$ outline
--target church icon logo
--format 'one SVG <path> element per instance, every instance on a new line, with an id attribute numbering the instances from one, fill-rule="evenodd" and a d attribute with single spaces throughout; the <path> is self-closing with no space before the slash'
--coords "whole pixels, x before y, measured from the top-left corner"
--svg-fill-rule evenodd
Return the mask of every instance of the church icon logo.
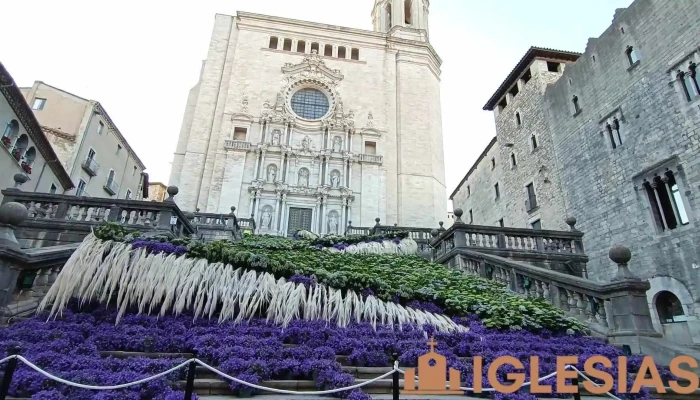
<path id="1" fill-rule="evenodd" d="M 434 348 L 437 344 L 432 337 L 428 343 L 431 351 L 418 357 L 418 374 L 415 368 L 406 369 L 404 376 L 404 389 L 401 394 L 457 395 L 463 395 L 463 391 L 460 388 L 460 372 L 452 368 L 449 369 L 449 386 L 446 378 L 447 364 L 445 357 L 435 352 Z M 418 388 L 416 388 L 416 375 L 418 375 Z"/>

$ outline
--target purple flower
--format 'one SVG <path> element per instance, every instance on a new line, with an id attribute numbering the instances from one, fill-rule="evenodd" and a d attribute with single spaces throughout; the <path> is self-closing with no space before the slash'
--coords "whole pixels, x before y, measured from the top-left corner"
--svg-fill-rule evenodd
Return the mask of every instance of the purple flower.
<path id="1" fill-rule="evenodd" d="M 297 274 L 292 276 L 288 281 L 293 282 L 297 284 L 302 284 L 308 287 L 312 287 L 316 286 L 317 282 L 315 277 L 311 277 L 306 275 L 301 275 Z"/>

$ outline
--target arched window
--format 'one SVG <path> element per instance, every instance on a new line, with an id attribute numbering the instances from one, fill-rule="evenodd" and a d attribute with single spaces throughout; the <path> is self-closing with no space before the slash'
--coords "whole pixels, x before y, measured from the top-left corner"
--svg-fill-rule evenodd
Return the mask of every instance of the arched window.
<path id="1" fill-rule="evenodd" d="M 2 140 L 3 145 L 7 148 L 11 147 L 18 134 L 19 130 L 19 123 L 14 119 L 8 123 L 5 128 L 3 133 Z"/>
<path id="2" fill-rule="evenodd" d="M 414 0 L 404 0 L 404 17 L 405 15 L 404 21 L 406 25 L 412 25 L 412 1 Z"/>
<path id="3" fill-rule="evenodd" d="M 521 126 L 522 122 L 520 113 L 518 112 L 515 113 L 516 120 L 516 124 L 517 126 Z"/>
<path id="4" fill-rule="evenodd" d="M 287 51 L 291 51 L 292 49 L 292 40 L 290 39 L 284 39 L 283 46 L 283 50 Z"/>
<path id="5" fill-rule="evenodd" d="M 638 58 L 634 49 L 633 46 L 627 46 L 626 50 L 625 52 L 630 66 L 634 64 L 638 61 Z"/>
<path id="6" fill-rule="evenodd" d="M 324 56 L 328 57 L 332 57 L 333 52 L 333 48 L 332 45 L 328 44 L 327 43 L 324 47 Z"/>
<path id="7" fill-rule="evenodd" d="M 691 60 L 688 68 L 688 72 L 680 70 L 677 71 L 677 78 L 679 81 L 686 101 L 692 101 L 700 97 L 700 87 L 697 80 L 696 71 L 697 65 Z"/>
<path id="8" fill-rule="evenodd" d="M 353 48 L 351 51 L 351 59 L 354 60 L 359 60 L 359 49 Z"/>
<path id="9" fill-rule="evenodd" d="M 269 43 L 269 48 L 272 49 L 277 49 L 278 47 L 279 39 L 276 37 L 271 37 Z"/>
<path id="10" fill-rule="evenodd" d="M 299 40 L 297 44 L 297 52 L 301 53 L 305 53 L 306 49 L 306 42 L 302 40 Z"/>
<path id="11" fill-rule="evenodd" d="M 387 26 L 387 30 L 390 30 L 392 27 L 392 4 L 393 3 L 389 2 L 386 4 L 385 11 Z"/>
<path id="12" fill-rule="evenodd" d="M 12 154 L 17 161 L 20 161 L 24 154 L 24 153 L 28 146 L 29 142 L 27 134 L 22 134 L 17 140 L 12 151 Z"/>
<path id="13" fill-rule="evenodd" d="M 575 115 L 579 113 L 581 110 L 578 97 L 575 94 L 572 99 L 572 101 L 574 108 L 574 113 Z"/>
<path id="14" fill-rule="evenodd" d="M 31 146 L 25 153 L 24 158 L 24 162 L 25 162 L 31 166 L 34 162 L 36 157 L 36 150 L 34 146 Z"/>
<path id="15" fill-rule="evenodd" d="M 657 296 L 655 304 L 659 319 L 662 324 L 677 322 L 681 322 L 677 320 L 684 320 L 684 318 L 676 318 L 685 316 L 682 305 L 678 298 L 672 293 L 668 291 L 662 291 Z"/>
<path id="16" fill-rule="evenodd" d="M 346 57 L 346 48 L 342 46 L 341 46 L 339 47 L 338 48 L 338 58 L 345 59 Z"/>
<path id="17" fill-rule="evenodd" d="M 311 44 L 311 52 L 313 53 L 314 49 L 318 55 L 319 53 L 320 55 L 319 44 L 320 43 L 315 43 L 315 42 Z"/>

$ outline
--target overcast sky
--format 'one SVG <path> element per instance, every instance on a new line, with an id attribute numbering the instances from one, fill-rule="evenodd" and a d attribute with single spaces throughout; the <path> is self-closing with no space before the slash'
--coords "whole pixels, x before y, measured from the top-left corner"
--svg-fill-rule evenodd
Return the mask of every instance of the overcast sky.
<path id="1" fill-rule="evenodd" d="M 4 20 L 0 24 L 0 59 L 20 86 L 29 86 L 37 80 L 101 102 L 126 138 L 146 165 L 152 181 L 167 182 L 188 92 L 195 83 L 208 48 L 215 13 L 235 14 L 238 10 L 372 30 L 370 13 L 375 0 L 201 0 L 194 1 L 136 0 L 105 1 L 59 0 L 2 0 Z M 442 106 L 447 192 L 451 193 L 495 133 L 492 113 L 481 110 L 485 103 L 530 46 L 536 46 L 583 52 L 589 37 L 598 37 L 611 23 L 615 9 L 628 6 L 632 0 L 431 0 L 430 13 L 431 42 L 442 59 Z"/>

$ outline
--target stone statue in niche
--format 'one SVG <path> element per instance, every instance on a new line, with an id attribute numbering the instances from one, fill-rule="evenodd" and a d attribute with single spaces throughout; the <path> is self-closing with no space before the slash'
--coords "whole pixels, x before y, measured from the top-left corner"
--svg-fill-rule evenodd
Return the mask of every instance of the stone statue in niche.
<path id="1" fill-rule="evenodd" d="M 277 171 L 277 167 L 275 165 L 271 165 L 268 167 L 267 174 L 267 182 L 275 182 L 276 175 Z"/>
<path id="2" fill-rule="evenodd" d="M 276 146 L 280 144 L 280 138 L 281 134 L 279 130 L 275 130 L 273 133 L 272 138 L 272 145 L 274 145 Z"/>
<path id="3" fill-rule="evenodd" d="M 263 212 L 262 219 L 262 227 L 265 229 L 270 229 L 270 227 L 272 219 L 272 215 L 269 209 L 267 209 Z"/>
<path id="4" fill-rule="evenodd" d="M 242 100 L 240 109 L 241 113 L 248 113 L 249 111 L 249 105 L 247 97 L 244 97 Z"/>
<path id="5" fill-rule="evenodd" d="M 299 186 L 304 187 L 308 187 L 309 183 L 309 171 L 305 168 L 304 168 L 299 171 L 298 187 Z"/>
<path id="6" fill-rule="evenodd" d="M 275 106 L 276 109 L 282 107 L 284 103 L 284 98 L 282 94 L 283 93 L 278 93 L 277 96 L 277 98 Z"/>
<path id="7" fill-rule="evenodd" d="M 345 116 L 344 115 L 343 105 L 342 101 L 339 101 L 336 108 L 336 116 L 341 117 Z"/>
<path id="8" fill-rule="evenodd" d="M 309 136 L 305 136 L 303 140 L 302 141 L 302 148 L 305 150 L 310 150 L 311 142 L 311 138 L 310 140 Z"/>
<path id="9" fill-rule="evenodd" d="M 333 234 L 338 234 L 338 217 L 334 214 L 336 213 L 331 213 L 330 215 L 329 213 L 328 225 L 328 229 L 329 227 L 328 233 Z"/>
<path id="10" fill-rule="evenodd" d="M 333 172 L 331 178 L 331 183 L 333 188 L 339 188 L 340 178 L 339 173 L 337 172 Z"/>
<path id="11" fill-rule="evenodd" d="M 335 136 L 333 140 L 333 151 L 336 152 L 340 152 L 341 150 L 342 143 L 342 139 L 338 136 Z"/>
<path id="12" fill-rule="evenodd" d="M 368 113 L 368 117 L 367 126 L 368 128 L 372 128 L 373 126 L 373 115 L 371 111 Z"/>

